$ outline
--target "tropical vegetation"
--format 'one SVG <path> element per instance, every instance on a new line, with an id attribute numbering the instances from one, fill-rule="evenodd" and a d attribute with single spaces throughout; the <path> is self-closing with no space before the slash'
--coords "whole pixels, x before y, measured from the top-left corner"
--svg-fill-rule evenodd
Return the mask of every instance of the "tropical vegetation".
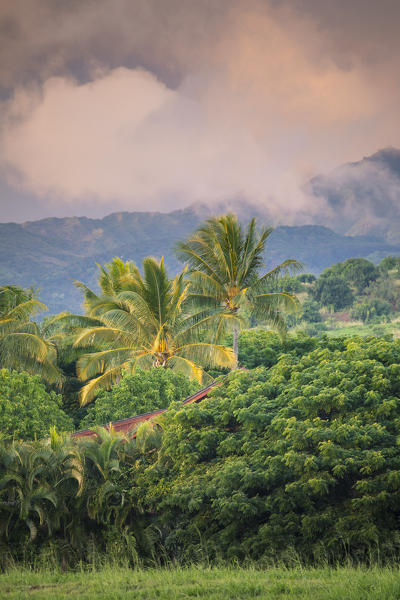
<path id="1" fill-rule="evenodd" d="M 0 367 L 6 367 L 12 369 L 23 370 L 29 373 L 41 375 L 47 382 L 59 384 L 62 382 L 62 374 L 57 365 L 57 355 L 56 348 L 51 339 L 47 339 L 42 333 L 38 324 L 31 318 L 37 314 L 47 310 L 46 306 L 34 297 L 33 289 L 25 290 L 15 286 L 9 285 L 0 287 Z"/>
<path id="2" fill-rule="evenodd" d="M 31 291 L 9 286 L 0 295 L 1 325 L 0 416 L 3 430 L 0 443 L 0 566 L 52 564 L 63 568 L 102 564 L 106 557 L 123 566 L 229 562 L 258 564 L 336 564 L 345 562 L 393 564 L 400 556 L 400 511 L 398 502 L 400 462 L 400 340 L 390 336 L 334 337 L 336 324 L 360 319 L 366 328 L 395 326 L 399 305 L 399 269 L 396 257 L 384 259 L 378 266 L 358 258 L 334 265 L 320 276 L 292 273 L 300 266 L 292 258 L 271 270 L 261 266 L 269 230 L 256 231 L 254 220 L 243 228 L 232 215 L 208 221 L 176 249 L 187 265 L 171 279 L 162 260 L 146 257 L 140 270 L 133 262 L 116 259 L 99 268 L 99 292 L 79 281 L 75 283 L 84 296 L 84 314 L 63 313 L 36 323 L 31 317 L 44 308 Z M 100 426 L 109 422 L 161 408 L 168 409 L 126 438 Z M 183 406 L 181 401 L 206 382 L 221 375 L 218 384 L 201 403 Z M 72 429 L 93 429 L 89 437 L 71 435 Z"/>
<path id="3" fill-rule="evenodd" d="M 301 265 L 295 259 L 289 259 L 260 275 L 260 271 L 263 266 L 266 241 L 273 230 L 264 228 L 259 234 L 256 228 L 256 220 L 252 218 L 245 231 L 235 215 L 228 215 L 210 219 L 201 226 L 184 242 L 177 244 L 177 256 L 189 266 L 191 285 L 190 297 L 194 306 L 203 308 L 204 314 L 202 322 L 209 328 L 213 329 L 216 340 L 225 333 L 228 326 L 233 332 L 233 349 L 237 361 L 238 351 L 238 331 L 246 322 L 243 313 L 246 307 L 258 321 L 265 322 L 282 332 L 286 331 L 286 324 L 281 311 L 294 312 L 298 306 L 297 297 L 286 291 L 271 289 L 271 283 L 288 272 L 301 269 Z"/>
<path id="4" fill-rule="evenodd" d="M 164 416 L 155 423 L 145 423 L 131 441 L 97 428 L 97 438 L 76 439 L 54 433 L 41 441 L 3 441 L 0 447 L 0 515 L 3 565 L 16 560 L 36 561 L 49 554 L 53 562 L 70 566 L 111 554 L 132 564 L 170 561 L 184 563 L 206 560 L 288 562 L 296 555 L 305 563 L 348 561 L 390 561 L 398 557 L 400 449 L 397 442 L 400 425 L 400 341 L 371 338 L 316 338 L 288 336 L 283 342 L 275 333 L 261 330 L 240 335 L 239 357 L 249 370 L 235 371 L 201 403 L 185 407 L 173 400 Z"/>
<path id="5" fill-rule="evenodd" d="M 69 325 L 81 325 L 76 332 L 74 347 L 87 350 L 77 361 L 77 373 L 80 379 L 87 382 L 79 392 L 80 401 L 83 406 L 91 401 L 102 388 L 109 389 L 120 380 L 123 371 L 134 372 L 138 369 L 171 368 L 203 383 L 211 379 L 203 367 L 232 367 L 234 363 L 232 351 L 223 345 L 202 340 L 201 336 L 204 326 L 197 313 L 188 309 L 189 284 L 185 279 L 185 270 L 170 280 L 166 271 L 163 259 L 159 262 L 150 257 L 143 260 L 143 277 L 134 263 L 123 265 L 119 260 L 109 264 L 109 272 L 101 269 L 100 284 L 103 293 L 98 296 L 85 287 L 87 314 L 88 319 L 73 315 L 61 318 Z"/>

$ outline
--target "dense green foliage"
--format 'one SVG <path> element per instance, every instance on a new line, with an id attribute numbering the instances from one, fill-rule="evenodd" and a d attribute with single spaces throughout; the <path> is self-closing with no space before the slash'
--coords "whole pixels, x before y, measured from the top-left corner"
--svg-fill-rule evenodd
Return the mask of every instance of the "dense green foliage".
<path id="1" fill-rule="evenodd" d="M 253 371 L 233 373 L 228 383 L 199 405 L 172 411 L 165 427 L 161 451 L 164 467 L 153 475 L 155 486 L 150 492 L 153 510 L 157 510 L 166 531 L 166 545 L 177 557 L 195 552 L 198 544 L 205 544 L 209 552 L 229 557 L 279 555 L 292 545 L 304 558 L 340 559 L 347 552 L 364 560 L 373 548 L 380 547 L 382 555 L 396 551 L 400 524 L 399 485 L 400 450 L 397 442 L 400 425 L 400 343 L 377 340 L 330 341 L 331 348 L 322 347 L 300 357 L 292 353 L 284 354 L 270 370 L 260 367 Z"/>
<path id="2" fill-rule="evenodd" d="M 73 424 L 71 418 L 66 415 L 62 408 L 62 397 L 53 391 L 47 392 L 39 376 L 32 376 L 25 373 L 10 372 L 6 369 L 0 369 L 0 415 L 1 431 L 4 436 L 9 437 L 22 438 L 27 440 L 44 437 L 49 434 L 50 428 L 54 426 L 61 430 L 69 431 L 73 430 Z"/>
<path id="3" fill-rule="evenodd" d="M 363 562 L 373 560 L 391 561 L 399 556 L 400 514 L 399 494 L 400 448 L 398 441 L 400 426 L 400 341 L 371 338 L 332 339 L 288 336 L 285 340 L 266 330 L 244 332 L 240 338 L 239 357 L 248 370 L 233 373 L 201 403 L 185 407 L 174 401 L 157 426 L 147 423 L 140 428 L 137 439 L 128 442 L 99 429 L 100 440 L 67 441 L 53 434 L 51 440 L 38 443 L 16 442 L 0 446 L 0 515 L 3 561 L 14 559 L 37 560 L 47 552 L 67 566 L 113 551 L 132 564 L 140 560 L 197 561 L 206 555 L 207 559 L 272 561 L 297 556 L 304 562 L 355 560 Z M 114 400 L 126 401 L 131 391 L 137 393 L 141 383 L 130 376 L 115 391 Z M 151 380 L 140 396 L 152 406 Z"/>
<path id="4" fill-rule="evenodd" d="M 357 304 L 355 304 L 350 312 L 350 316 L 365 323 L 374 322 L 380 322 L 385 318 L 390 321 L 390 317 L 393 313 L 393 306 L 388 302 L 382 299 L 376 298 L 368 298 Z"/>
<path id="5" fill-rule="evenodd" d="M 113 386 L 111 391 L 101 391 L 95 401 L 88 409 L 87 414 L 80 424 L 81 428 L 104 424 L 131 416 L 167 407 L 171 402 L 183 400 L 195 392 L 199 387 L 196 381 L 191 381 L 183 375 L 170 370 L 160 369 L 154 369 L 146 372 L 140 371 L 134 374 L 125 374 L 117 385 Z"/>
<path id="6" fill-rule="evenodd" d="M 39 555 L 51 554 L 54 560 L 65 567 L 89 560 L 93 553 L 113 553 L 134 563 L 137 559 L 139 548 L 145 554 L 151 547 L 151 537 L 147 536 L 140 519 L 140 507 L 132 504 L 128 494 L 133 482 L 128 482 L 121 472 L 121 463 L 127 468 L 134 465 L 138 458 L 145 462 L 145 454 L 137 452 L 135 440 L 130 442 L 100 429 L 99 440 L 87 439 L 77 442 L 71 441 L 53 432 L 50 439 L 39 443 L 17 442 L 0 446 L 0 542 L 2 549 L 0 557 L 3 566 L 14 560 L 34 560 Z"/>

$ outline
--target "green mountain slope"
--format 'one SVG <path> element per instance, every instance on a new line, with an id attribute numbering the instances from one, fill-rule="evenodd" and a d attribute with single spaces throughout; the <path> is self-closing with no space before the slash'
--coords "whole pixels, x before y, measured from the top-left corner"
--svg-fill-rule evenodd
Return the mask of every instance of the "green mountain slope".
<path id="1" fill-rule="evenodd" d="M 176 241 L 187 236 L 207 216 L 205 207 L 190 207 L 168 213 L 128 212 L 112 214 L 102 219 L 93 219 L 85 217 L 44 219 L 21 224 L 9 223 L 0 223 L 0 284 L 11 283 L 26 287 L 30 285 L 40 288 L 40 296 L 49 306 L 51 312 L 66 310 L 75 311 L 80 309 L 81 295 L 73 286 L 72 278 L 83 281 L 91 286 L 95 286 L 97 275 L 96 261 L 102 264 L 117 256 L 139 262 L 147 255 L 158 257 L 165 255 L 167 264 L 171 272 L 178 271 L 179 264 L 174 256 L 173 248 Z M 293 257 L 304 262 L 306 270 L 317 273 L 331 264 L 353 256 L 361 256 L 379 260 L 389 254 L 400 254 L 400 247 L 386 242 L 379 237 L 353 236 L 342 236 L 325 227 L 308 225 L 297 227 L 278 226 L 272 234 L 268 243 L 267 265 L 271 266 L 287 258 Z"/>

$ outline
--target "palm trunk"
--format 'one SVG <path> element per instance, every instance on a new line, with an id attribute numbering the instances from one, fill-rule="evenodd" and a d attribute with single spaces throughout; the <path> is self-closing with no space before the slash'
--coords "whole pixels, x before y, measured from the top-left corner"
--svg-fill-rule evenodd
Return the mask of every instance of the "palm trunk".
<path id="1" fill-rule="evenodd" d="M 235 357 L 235 368 L 239 367 L 238 366 L 238 329 L 235 325 L 233 328 L 233 350 Z"/>

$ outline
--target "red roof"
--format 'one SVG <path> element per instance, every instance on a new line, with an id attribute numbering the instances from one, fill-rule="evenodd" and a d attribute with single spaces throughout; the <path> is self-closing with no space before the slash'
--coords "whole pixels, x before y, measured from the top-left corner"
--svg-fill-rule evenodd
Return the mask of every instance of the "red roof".
<path id="1" fill-rule="evenodd" d="M 110 424 L 114 431 L 126 434 L 129 434 L 133 429 L 132 437 L 136 437 L 136 428 L 142 423 L 149 420 L 154 417 L 165 412 L 168 408 L 163 408 L 155 411 L 134 416 L 129 418 L 116 421 L 106 425 L 102 425 L 106 430 L 110 430 Z M 184 405 L 195 403 L 200 401 L 206 397 L 212 388 L 221 383 L 220 381 L 216 381 L 185 399 L 182 403 Z M 90 429 L 85 429 L 74 433 L 73 436 L 79 438 L 96 436 L 96 432 Z"/>

